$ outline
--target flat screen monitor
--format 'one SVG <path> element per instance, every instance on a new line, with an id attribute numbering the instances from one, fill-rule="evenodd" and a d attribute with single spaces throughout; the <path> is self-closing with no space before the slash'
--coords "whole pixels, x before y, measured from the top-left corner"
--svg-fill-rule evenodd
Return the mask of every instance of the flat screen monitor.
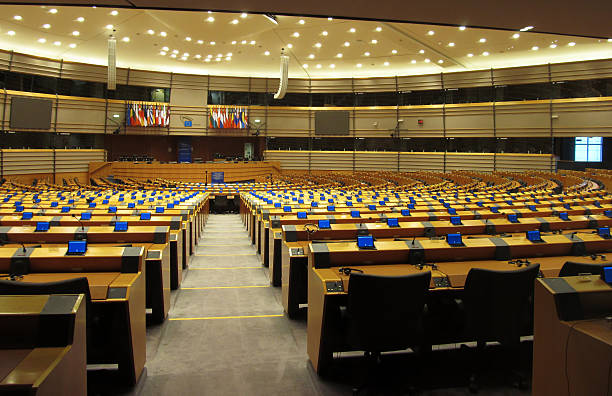
<path id="1" fill-rule="evenodd" d="M 149 212 L 144 212 L 140 214 L 140 220 L 151 220 L 151 213 Z"/>
<path id="2" fill-rule="evenodd" d="M 135 208 L 135 203 L 131 202 L 129 203 L 128 204 L 128 208 L 132 208 L 131 209 Z"/>
<path id="3" fill-rule="evenodd" d="M 307 217 L 307 212 L 301 211 L 299 212 L 297 212 L 297 218 L 300 219 L 306 219 Z"/>
<path id="4" fill-rule="evenodd" d="M 110 206 L 108 209 L 108 213 L 116 213 L 117 211 L 117 207 L 115 206 Z"/>
<path id="5" fill-rule="evenodd" d="M 327 207 L 327 211 L 335 211 L 335 206 L 333 205 L 328 205 Z"/>
<path id="6" fill-rule="evenodd" d="M 457 233 L 452 233 L 454 234 L 447 234 L 447 243 L 452 246 L 459 246 L 463 245 L 461 234 Z"/>
<path id="7" fill-rule="evenodd" d="M 22 220 L 29 220 L 33 218 L 33 213 L 31 212 L 23 212 L 22 215 Z"/>
<path id="8" fill-rule="evenodd" d="M 610 228 L 608 227 L 599 227 L 597 231 L 599 236 L 604 237 L 602 238 L 609 239 L 610 237 Z"/>
<path id="9" fill-rule="evenodd" d="M 48 99 L 31 98 L 27 97 L 14 96 L 11 98 L 10 119 L 10 129 L 28 129 L 49 130 L 51 127 L 51 118 L 53 101 Z"/>
<path id="10" fill-rule="evenodd" d="M 387 226 L 390 227 L 399 227 L 399 223 L 397 218 L 388 218 L 387 221 Z"/>
<path id="11" fill-rule="evenodd" d="M 360 249 L 373 249 L 374 247 L 374 240 L 373 236 L 358 236 L 357 239 L 357 244 Z"/>
<path id="12" fill-rule="evenodd" d="M 567 212 L 562 212 L 558 214 L 560 219 L 565 221 L 569 221 L 569 217 Z"/>
<path id="13" fill-rule="evenodd" d="M 16 207 L 15 205 L 15 212 L 23 212 L 24 208 L 25 207 L 21 205 L 17 205 Z"/>
<path id="14" fill-rule="evenodd" d="M 351 212 L 350 213 L 352 218 L 359 218 L 360 216 L 360 211 L 356 210 L 351 210 Z"/>
<path id="15" fill-rule="evenodd" d="M 92 216 L 91 212 L 82 212 L 81 214 L 81 218 L 79 219 L 84 220 L 91 220 L 91 214 Z"/>
<path id="16" fill-rule="evenodd" d="M 519 223 L 518 216 L 517 214 L 510 214 L 507 216 L 507 220 L 511 223 Z"/>
<path id="17" fill-rule="evenodd" d="M 376 205 L 368 205 L 368 209 L 371 210 L 376 210 Z"/>
<path id="18" fill-rule="evenodd" d="M 611 284 L 612 286 L 612 267 L 604 267 L 603 272 L 603 279 L 607 284 Z"/>
<path id="19" fill-rule="evenodd" d="M 318 203 L 313 201 L 312 203 L 311 201 L 311 207 L 318 207 Z"/>
<path id="20" fill-rule="evenodd" d="M 353 204 L 351 201 L 346 201 L 346 206 L 350 207 L 354 205 Z"/>
<path id="21" fill-rule="evenodd" d="M 291 212 L 292 210 L 291 206 L 284 206 L 283 209 L 284 212 Z"/>
<path id="22" fill-rule="evenodd" d="M 451 224 L 456 225 L 462 225 L 460 216 L 451 216 L 450 218 Z"/>
<path id="23" fill-rule="evenodd" d="M 68 206 L 63 206 L 61 209 L 61 213 L 66 213 L 70 212 L 70 209 L 72 209 Z"/>
<path id="24" fill-rule="evenodd" d="M 529 210 L 533 211 L 537 211 L 537 209 L 535 205 L 529 205 L 527 206 Z"/>
<path id="25" fill-rule="evenodd" d="M 158 207 L 160 206 L 156 207 L 156 213 L 164 213 L 165 209 L 164 207 Z"/>
<path id="26" fill-rule="evenodd" d="M 456 215 L 457 213 L 455 208 L 448 208 L 448 213 L 451 215 Z"/>
<path id="27" fill-rule="evenodd" d="M 330 220 L 320 220 L 319 219 L 318 224 L 319 229 L 331 229 Z"/>
<path id="28" fill-rule="evenodd" d="M 116 223 L 115 221 L 114 231 L 117 232 L 124 232 L 128 230 L 128 222 L 126 221 L 117 221 Z"/>
<path id="29" fill-rule="evenodd" d="M 402 209 L 401 211 L 401 215 L 404 216 L 411 216 L 410 211 L 410 209 Z"/>
<path id="30" fill-rule="evenodd" d="M 350 111 L 341 110 L 325 111 L 321 110 L 319 111 L 315 111 L 315 135 L 349 135 L 350 131 L 349 126 Z"/>
<path id="31" fill-rule="evenodd" d="M 68 246 L 67 255 L 83 255 L 86 253 L 87 249 L 87 241 L 85 240 L 77 240 L 79 241 L 73 240 L 75 241 L 70 241 L 68 242 Z"/>
<path id="32" fill-rule="evenodd" d="M 612 210 L 605 210 L 604 213 L 604 215 L 610 218 L 612 218 Z"/>
<path id="33" fill-rule="evenodd" d="M 499 208 L 500 207 L 494 206 L 490 208 L 490 211 L 493 213 L 499 213 Z"/>
<path id="34" fill-rule="evenodd" d="M 48 231 L 50 227 L 50 223 L 48 222 L 37 222 L 36 225 L 35 232 L 44 232 Z"/>
<path id="35" fill-rule="evenodd" d="M 530 231 L 527 231 L 526 234 L 527 239 L 532 242 L 541 242 L 542 240 L 539 230 L 534 230 Z"/>

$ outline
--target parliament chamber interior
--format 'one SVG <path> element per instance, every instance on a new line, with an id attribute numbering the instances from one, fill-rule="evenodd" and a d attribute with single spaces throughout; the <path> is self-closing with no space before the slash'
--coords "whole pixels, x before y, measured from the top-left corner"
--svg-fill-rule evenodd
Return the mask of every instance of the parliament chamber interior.
<path id="1" fill-rule="evenodd" d="M 382 2 L 330 2 L 117 0 L 64 2 L 17 0 L 0 5 L 0 395 L 466 395 L 612 395 L 612 24 L 612 3 L 584 0 L 578 10 L 522 0 L 509 4 Z"/>

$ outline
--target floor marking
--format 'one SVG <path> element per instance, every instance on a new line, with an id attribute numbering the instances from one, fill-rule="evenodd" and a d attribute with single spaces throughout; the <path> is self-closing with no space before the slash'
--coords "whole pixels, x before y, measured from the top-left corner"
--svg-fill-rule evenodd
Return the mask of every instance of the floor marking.
<path id="1" fill-rule="evenodd" d="M 195 254 L 193 255 L 199 257 L 216 256 L 254 256 L 257 254 L 255 253 L 245 253 L 241 254 Z"/>
<path id="2" fill-rule="evenodd" d="M 248 285 L 246 286 L 222 286 L 200 287 L 181 287 L 182 290 L 201 290 L 220 289 L 224 289 L 245 288 L 268 288 L 272 286 L 266 285 Z"/>
<path id="3" fill-rule="evenodd" d="M 230 316 L 212 317 L 208 317 L 186 318 L 169 318 L 170 321 L 181 321 L 202 320 L 206 320 L 229 319 L 235 319 L 258 318 L 264 318 L 279 317 L 283 317 L 283 314 L 274 314 L 272 315 L 259 315 L 237 316 Z"/>
<path id="4" fill-rule="evenodd" d="M 189 270 L 223 270 L 242 269 L 253 269 L 262 268 L 262 266 L 243 266 L 241 267 L 193 267 L 189 267 Z"/>

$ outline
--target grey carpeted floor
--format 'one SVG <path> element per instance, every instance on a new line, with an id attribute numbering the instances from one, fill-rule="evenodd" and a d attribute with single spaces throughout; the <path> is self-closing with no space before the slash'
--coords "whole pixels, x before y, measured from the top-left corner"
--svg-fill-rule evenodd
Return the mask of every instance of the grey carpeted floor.
<path id="1" fill-rule="evenodd" d="M 345 372 L 326 380 L 319 378 L 310 367 L 306 352 L 306 319 L 290 320 L 283 316 L 280 288 L 271 288 L 267 273 L 249 240 L 239 215 L 210 215 L 203 234 L 180 289 L 172 293 L 172 304 L 168 319 L 161 325 L 147 327 L 147 357 L 146 370 L 136 387 L 128 389 L 115 386 L 105 373 L 89 373 L 89 394 L 94 395 L 118 394 L 153 395 L 350 395 L 353 383 L 359 378 L 360 358 L 346 359 Z M 430 375 L 419 373 L 420 395 L 459 395 L 470 394 L 461 375 L 456 375 L 460 361 L 457 352 L 440 352 L 426 370 Z M 404 394 L 411 390 L 405 382 L 412 380 L 410 360 L 391 356 L 384 367 L 387 374 L 382 381 L 386 386 L 372 387 L 366 394 Z M 525 395 L 530 394 L 498 383 L 494 372 L 488 379 L 493 382 L 489 389 L 483 389 L 479 394 L 504 395 Z"/>

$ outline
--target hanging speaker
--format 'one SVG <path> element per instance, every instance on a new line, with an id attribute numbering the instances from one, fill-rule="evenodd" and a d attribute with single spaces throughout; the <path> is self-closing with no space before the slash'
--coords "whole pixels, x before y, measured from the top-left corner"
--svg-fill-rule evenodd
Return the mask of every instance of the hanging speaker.
<path id="1" fill-rule="evenodd" d="M 108 40 L 108 64 L 107 71 L 108 69 L 107 86 L 107 90 L 116 90 L 116 41 L 115 36 L 111 35 Z"/>
<path id="2" fill-rule="evenodd" d="M 283 99 L 286 93 L 288 84 L 288 76 L 289 56 L 285 55 L 284 52 L 281 52 L 280 61 L 280 80 L 279 87 L 277 92 L 274 96 L 274 99 Z"/>

